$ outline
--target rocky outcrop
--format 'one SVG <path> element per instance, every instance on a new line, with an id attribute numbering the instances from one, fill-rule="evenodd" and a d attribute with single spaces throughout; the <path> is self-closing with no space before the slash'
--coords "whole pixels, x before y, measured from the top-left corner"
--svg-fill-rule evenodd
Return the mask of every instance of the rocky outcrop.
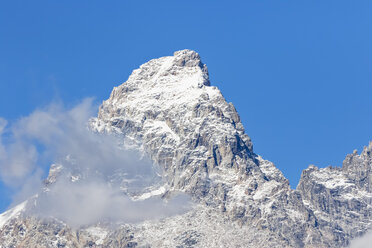
<path id="1" fill-rule="evenodd" d="M 372 172 L 371 174 L 372 166 L 372 142 L 370 142 L 368 146 L 363 149 L 362 154 L 358 155 L 356 150 L 351 154 L 347 156 L 343 163 L 342 170 L 343 174 L 353 183 L 355 184 L 358 189 L 372 193 Z"/>
<path id="2" fill-rule="evenodd" d="M 303 201 L 308 208 L 312 210 L 316 217 L 317 223 L 317 228 L 321 230 L 323 235 L 329 237 L 331 242 L 346 246 L 351 239 L 359 236 L 365 233 L 371 224 L 372 220 L 372 210 L 371 206 L 372 200 L 372 195 L 370 190 L 372 161 L 371 156 L 372 142 L 366 147 L 359 156 L 356 151 L 346 157 L 341 168 L 335 167 L 319 168 L 312 166 L 302 172 L 301 178 L 297 190 L 301 194 Z"/>

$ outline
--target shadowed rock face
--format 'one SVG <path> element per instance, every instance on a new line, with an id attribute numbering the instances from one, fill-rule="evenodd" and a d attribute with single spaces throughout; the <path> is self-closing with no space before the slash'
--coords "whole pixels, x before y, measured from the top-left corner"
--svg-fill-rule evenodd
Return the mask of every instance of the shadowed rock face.
<path id="1" fill-rule="evenodd" d="M 231 103 L 227 103 L 219 90 L 210 84 L 207 67 L 202 63 L 198 54 L 190 50 L 176 51 L 173 56 L 151 60 L 135 70 L 125 83 L 113 89 L 110 98 L 101 105 L 98 116 L 89 122 L 94 131 L 120 134 L 125 138 L 124 143 L 145 153 L 164 170 L 167 187 L 163 197 L 171 195 L 173 191 L 184 191 L 192 196 L 197 207 L 184 215 L 170 217 L 160 221 L 129 225 L 123 225 L 119 228 L 111 229 L 103 225 L 97 227 L 100 231 L 92 232 L 90 228 L 73 231 L 59 221 L 42 228 L 39 220 L 18 215 L 1 228 L 0 242 L 15 245 L 24 244 L 33 245 L 32 240 L 40 240 L 51 243 L 50 247 L 59 247 L 56 243 L 61 242 L 70 247 L 195 247 L 245 247 L 249 245 L 256 247 L 337 247 L 346 246 L 349 240 L 366 232 L 371 221 L 371 158 L 372 142 L 359 156 L 356 152 L 346 157 L 342 168 L 319 168 L 311 166 L 303 172 L 297 190 L 291 190 L 288 181 L 274 165 L 254 153 L 251 140 L 245 132 L 237 112 Z M 58 180 L 59 166 L 53 166 L 49 177 L 46 181 L 47 186 Z M 57 225 L 62 225 L 64 232 L 59 234 L 56 242 L 49 242 L 51 238 L 50 231 L 62 229 Z M 29 222 L 34 224 L 24 227 L 24 236 L 20 236 L 14 227 Z M 44 228 L 49 231 L 40 231 Z"/>

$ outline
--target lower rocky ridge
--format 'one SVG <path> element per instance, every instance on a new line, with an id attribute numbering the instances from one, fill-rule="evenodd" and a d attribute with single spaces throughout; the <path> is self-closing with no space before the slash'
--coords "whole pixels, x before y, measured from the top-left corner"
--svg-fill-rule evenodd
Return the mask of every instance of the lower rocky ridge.
<path id="1" fill-rule="evenodd" d="M 244 181 L 232 184 L 217 184 L 214 191 L 210 190 L 209 194 L 218 195 L 222 190 L 224 208 L 207 201 L 195 205 L 193 209 L 183 214 L 158 220 L 147 221 L 136 224 L 113 224 L 103 223 L 78 229 L 73 229 L 61 221 L 54 219 L 43 219 L 29 216 L 24 212 L 28 205 L 34 204 L 30 200 L 22 205 L 19 209 L 4 213 L 12 216 L 0 229 L 0 248 L 21 247 L 346 247 L 353 238 L 363 235 L 370 228 L 371 218 L 371 207 L 372 195 L 370 191 L 370 180 L 364 180 L 364 183 L 356 183 L 350 170 L 354 167 L 371 166 L 371 157 L 372 143 L 359 155 L 355 153 L 347 156 L 342 168 L 331 167 L 319 169 L 312 165 L 302 173 L 302 177 L 296 190 L 291 190 L 286 180 L 280 182 L 272 178 L 258 188 L 251 198 L 247 198 L 247 191 L 250 182 Z M 269 169 L 273 168 L 269 162 L 257 157 L 260 166 L 268 177 L 273 174 Z M 56 175 L 52 174 L 51 179 Z"/>
<path id="2" fill-rule="evenodd" d="M 302 172 L 301 178 L 296 191 L 300 193 L 305 206 L 310 209 L 316 218 L 316 227 L 322 231 L 322 236 L 328 238 L 333 246 L 344 246 L 348 245 L 350 240 L 356 237 L 363 235 L 367 230 L 371 228 L 372 220 L 372 191 L 371 187 L 372 179 L 371 171 L 372 165 L 372 141 L 369 146 L 365 147 L 359 156 L 356 151 L 346 157 L 341 168 L 335 167 L 319 168 L 312 166 Z"/>
<path id="3" fill-rule="evenodd" d="M 101 225 L 97 225 L 77 230 L 72 229 L 62 222 L 52 219 L 42 220 L 30 217 L 19 216 L 19 218 L 13 219 L 2 228 L 0 235 L 0 247 L 4 248 L 21 247 L 101 247 L 116 247 L 120 248 L 129 247 L 287 247 L 286 242 L 277 239 L 266 230 L 258 231 L 248 225 L 242 225 L 232 222 L 223 214 L 209 207 L 203 206 L 199 206 L 185 214 L 171 217 L 156 221 L 148 221 L 135 225 L 124 224 L 114 228 L 109 226 Z"/>

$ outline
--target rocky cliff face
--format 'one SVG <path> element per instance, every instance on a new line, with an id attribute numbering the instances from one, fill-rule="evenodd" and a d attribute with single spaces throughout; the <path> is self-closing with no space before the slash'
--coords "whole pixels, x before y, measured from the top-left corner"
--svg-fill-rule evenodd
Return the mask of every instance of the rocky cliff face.
<path id="1" fill-rule="evenodd" d="M 0 247 L 7 247 L 43 244 L 47 247 L 184 247 L 336 247 L 348 246 L 349 240 L 366 232 L 371 222 L 371 171 L 372 161 L 371 157 L 372 143 L 359 155 L 355 153 L 346 157 L 342 168 L 327 168 L 321 169 L 311 166 L 303 172 L 297 190 L 290 189 L 288 181 L 276 167 L 253 152 L 252 142 L 245 132 L 237 112 L 231 103 L 227 103 L 219 90 L 210 84 L 207 68 L 201 61 L 197 53 L 189 50 L 177 51 L 173 56 L 151 60 L 133 72 L 128 81 L 114 89 L 109 99 L 102 104 L 97 118 L 91 119 L 90 126 L 96 132 L 116 133 L 125 137 L 124 143 L 145 153 L 164 170 L 166 187 L 161 196 L 166 197 L 176 191 L 183 191 L 193 197 L 196 207 L 184 214 L 166 218 L 160 221 L 148 221 L 134 225 L 122 224 L 120 228 L 111 229 L 102 224 L 75 231 L 60 221 L 54 220 L 45 223 L 38 219 L 25 216 L 20 209 L 16 214 L 8 212 L 2 215 L 3 223 L 0 230 Z M 59 166 L 54 166 L 46 183 L 53 184 L 58 178 Z"/>
<path id="2" fill-rule="evenodd" d="M 366 146 L 359 156 L 356 151 L 346 157 L 341 168 L 334 167 L 322 168 L 320 169 L 312 165 L 307 169 L 303 171 L 297 190 L 301 194 L 303 201 L 308 208 L 312 210 L 317 220 L 317 227 L 329 236 L 332 235 L 332 240 L 344 245 L 351 239 L 364 233 L 371 223 L 371 213 L 372 215 L 371 205 L 372 195 L 370 190 L 371 176 L 371 159 L 372 141 L 367 148 Z"/>

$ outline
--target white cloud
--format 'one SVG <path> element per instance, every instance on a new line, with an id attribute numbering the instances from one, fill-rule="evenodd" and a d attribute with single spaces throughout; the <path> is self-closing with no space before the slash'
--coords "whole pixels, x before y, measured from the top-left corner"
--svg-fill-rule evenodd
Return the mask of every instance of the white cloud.
<path id="1" fill-rule="evenodd" d="M 370 231 L 362 236 L 351 241 L 349 248 L 364 248 L 371 247 L 372 245 L 372 231 Z"/>
<path id="2" fill-rule="evenodd" d="M 3 132 L 3 131 L 7 125 L 7 121 L 4 119 L 0 117 L 0 134 L 4 133 Z"/>
<path id="3" fill-rule="evenodd" d="M 3 182 L 7 185 L 13 187 L 17 187 L 23 184 L 25 179 L 31 175 L 36 167 L 36 163 L 38 154 L 34 145 L 28 142 L 24 142 L 20 139 L 15 138 L 10 144 L 4 145 L 3 142 L 2 137 L 4 133 L 7 121 L 1 118 L 0 119 L 0 177 Z"/>
<path id="4" fill-rule="evenodd" d="M 58 181 L 58 183 L 52 187 L 51 191 L 41 195 L 34 213 L 46 217 L 51 216 L 56 217 L 64 221 L 73 227 L 83 226 L 103 221 L 132 223 L 150 219 L 155 219 L 183 212 L 190 207 L 190 201 L 188 197 L 183 195 L 173 198 L 167 202 L 157 198 L 151 198 L 141 201 L 134 201 L 117 188 L 110 187 L 107 183 L 101 182 L 91 181 L 76 183 L 72 183 L 68 181 Z"/>
<path id="5" fill-rule="evenodd" d="M 135 151 L 124 150 L 123 141 L 124 137 L 99 134 L 89 131 L 86 125 L 89 118 L 95 114 L 95 107 L 92 103 L 92 99 L 86 99 L 80 104 L 70 109 L 66 109 L 60 104 L 51 104 L 47 108 L 35 111 L 28 116 L 21 119 L 9 128 L 11 141 L 6 143 L 0 140 L 0 178 L 7 185 L 18 190 L 18 194 L 14 198 L 17 203 L 40 190 L 43 164 L 47 161 L 63 165 L 59 178 L 54 184 L 49 186 L 49 191 L 39 194 L 37 207 L 33 210 L 33 214 L 58 217 L 73 226 L 85 225 L 105 219 L 127 221 L 139 221 L 150 218 L 155 218 L 184 211 L 189 202 L 184 196 L 173 199 L 166 203 L 159 198 L 153 198 L 143 201 L 132 201 L 128 194 L 143 191 L 146 187 L 162 183 L 158 175 L 159 169 L 154 167 L 150 160 Z M 6 125 L 6 121 L 0 118 L 0 134 L 2 134 Z M 80 179 L 75 182 L 70 181 L 72 176 Z"/>

